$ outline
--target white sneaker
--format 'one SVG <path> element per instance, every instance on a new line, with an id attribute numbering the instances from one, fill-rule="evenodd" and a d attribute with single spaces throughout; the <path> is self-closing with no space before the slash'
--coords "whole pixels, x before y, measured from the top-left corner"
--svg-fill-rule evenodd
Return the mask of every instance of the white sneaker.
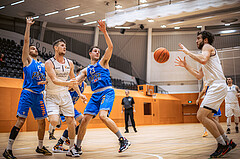
<path id="1" fill-rule="evenodd" d="M 75 147 L 74 145 L 71 149 L 70 148 L 66 154 L 66 156 L 76 157 L 80 157 L 80 155 L 75 148 Z"/>

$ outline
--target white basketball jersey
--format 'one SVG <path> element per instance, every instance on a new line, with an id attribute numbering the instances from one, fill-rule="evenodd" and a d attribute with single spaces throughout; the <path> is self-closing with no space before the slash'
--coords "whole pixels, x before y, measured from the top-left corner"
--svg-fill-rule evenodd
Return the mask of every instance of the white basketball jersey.
<path id="1" fill-rule="evenodd" d="M 65 58 L 64 57 L 65 63 L 63 64 L 60 63 L 53 57 L 51 58 L 50 59 L 54 66 L 54 68 L 56 75 L 57 78 L 64 81 L 68 81 L 67 80 L 69 76 L 70 70 L 70 66 L 68 60 Z M 64 92 L 68 92 L 68 87 L 64 86 L 55 85 L 47 74 L 46 72 L 47 77 L 46 75 L 47 82 L 46 87 L 46 89 L 47 93 L 54 94 L 56 94 L 62 92 L 62 93 Z"/>
<path id="2" fill-rule="evenodd" d="M 225 102 L 228 103 L 238 103 L 238 99 L 236 95 L 237 95 L 236 85 L 231 85 L 233 86 L 227 86 L 227 96 L 225 98 Z"/>
<path id="3" fill-rule="evenodd" d="M 215 55 L 211 56 L 210 57 L 210 58 L 206 64 L 201 66 L 203 67 L 202 68 L 205 79 L 206 85 L 208 85 L 214 82 L 215 81 L 220 81 L 218 80 L 224 81 L 226 80 L 223 72 L 222 68 L 217 52 L 217 50 L 215 50 Z"/>

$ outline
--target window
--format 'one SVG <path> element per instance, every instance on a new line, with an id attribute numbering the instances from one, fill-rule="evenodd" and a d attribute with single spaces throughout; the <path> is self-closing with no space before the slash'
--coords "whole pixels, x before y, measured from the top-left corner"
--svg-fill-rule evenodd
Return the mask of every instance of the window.
<path id="1" fill-rule="evenodd" d="M 151 103 L 144 103 L 144 115 L 152 115 L 151 107 Z"/>

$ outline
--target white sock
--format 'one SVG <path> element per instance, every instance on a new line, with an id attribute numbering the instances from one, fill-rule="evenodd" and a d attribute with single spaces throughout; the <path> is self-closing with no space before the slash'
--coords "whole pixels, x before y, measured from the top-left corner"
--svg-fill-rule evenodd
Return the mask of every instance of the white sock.
<path id="1" fill-rule="evenodd" d="M 70 141 L 69 149 L 71 149 L 74 145 L 74 140 L 76 139 L 69 139 Z"/>
<path id="2" fill-rule="evenodd" d="M 223 137 L 224 141 L 227 141 L 225 142 L 230 143 L 230 141 L 226 134 L 224 133 L 225 134 L 221 135 Z"/>
<path id="3" fill-rule="evenodd" d="M 221 135 L 220 136 L 216 138 L 217 142 L 223 145 L 226 145 L 226 143 Z"/>
<path id="4" fill-rule="evenodd" d="M 12 150 L 12 146 L 15 140 L 11 139 L 8 140 L 7 150 Z"/>
<path id="5" fill-rule="evenodd" d="M 227 120 L 227 128 L 229 128 L 230 130 L 231 126 L 231 117 L 228 117 Z"/>
<path id="6" fill-rule="evenodd" d="M 67 140 L 68 139 L 63 136 L 61 136 L 61 138 L 64 142 L 65 141 Z"/>
<path id="7" fill-rule="evenodd" d="M 39 149 L 42 149 L 43 147 L 43 140 L 39 140 L 39 146 L 38 144 Z"/>

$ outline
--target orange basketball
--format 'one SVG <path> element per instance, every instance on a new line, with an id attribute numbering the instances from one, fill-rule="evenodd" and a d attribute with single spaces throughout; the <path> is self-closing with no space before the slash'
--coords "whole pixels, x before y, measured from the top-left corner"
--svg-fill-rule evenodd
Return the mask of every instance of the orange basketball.
<path id="1" fill-rule="evenodd" d="M 169 56 L 170 58 L 169 51 L 165 48 L 157 48 L 154 52 L 154 57 L 155 61 L 157 61 L 159 63 L 165 63 L 167 60 L 168 62 Z"/>

